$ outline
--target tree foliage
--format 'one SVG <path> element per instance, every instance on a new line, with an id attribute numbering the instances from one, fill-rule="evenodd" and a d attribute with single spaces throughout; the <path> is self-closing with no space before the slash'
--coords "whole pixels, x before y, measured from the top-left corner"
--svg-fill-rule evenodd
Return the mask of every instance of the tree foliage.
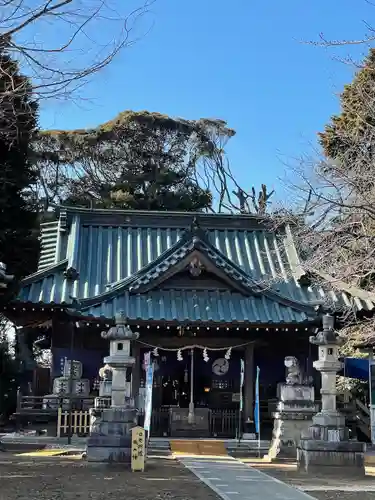
<path id="1" fill-rule="evenodd" d="M 321 159 L 308 161 L 304 158 L 294 172 L 299 174 L 302 183 L 294 186 L 294 192 L 298 190 L 304 204 L 301 217 L 295 227 L 296 240 L 305 259 L 304 266 L 317 280 L 320 285 L 333 287 L 339 295 L 344 290 L 349 298 L 345 307 L 338 311 L 345 321 L 346 327 L 343 333 L 347 339 L 343 352 L 352 354 L 355 345 L 362 341 L 375 340 L 374 332 L 375 320 L 366 313 L 366 308 L 371 309 L 375 299 L 375 167 L 374 159 L 375 137 L 374 131 L 375 117 L 375 80 L 374 76 L 375 62 L 375 52 L 372 48 L 362 67 L 355 76 L 352 83 L 346 86 L 340 98 L 341 106 L 340 114 L 333 116 L 323 132 L 319 137 L 323 152 Z M 334 300 L 327 304 L 333 308 L 338 308 Z"/>
<path id="2" fill-rule="evenodd" d="M 4 49 L 0 52 L 0 93 L 3 97 L 0 108 L 0 261 L 5 263 L 8 267 L 8 272 L 19 278 L 31 273 L 35 268 L 38 250 L 38 240 L 35 232 L 37 224 L 37 214 L 31 198 L 29 188 L 36 180 L 37 176 L 29 155 L 31 142 L 37 128 L 37 105 L 34 101 L 29 80 L 20 74 L 17 63 L 11 59 L 8 51 Z M 8 89 L 12 89 L 16 83 L 17 92 L 8 93 Z M 10 128 L 15 133 L 9 134 Z"/>
<path id="3" fill-rule="evenodd" d="M 223 177 L 225 173 L 222 166 L 226 160 L 224 145 L 235 133 L 223 120 L 211 119 L 189 120 L 174 118 L 158 113 L 125 111 L 112 120 L 94 129 L 66 131 L 46 131 L 41 133 L 34 146 L 41 172 L 40 182 L 36 189 L 44 194 L 44 209 L 52 203 L 67 203 L 87 206 L 158 210 L 193 210 L 210 209 L 212 202 L 211 190 L 218 173 Z"/>
<path id="4" fill-rule="evenodd" d="M 364 167 L 373 163 L 375 150 L 374 132 L 375 122 L 374 104 L 375 100 L 375 49 L 371 49 L 364 61 L 363 66 L 356 74 L 352 82 L 345 86 L 340 98 L 341 110 L 340 114 L 332 116 L 330 123 L 325 128 L 325 132 L 318 134 L 325 157 L 340 163 L 342 168 L 350 169 L 360 161 Z"/>

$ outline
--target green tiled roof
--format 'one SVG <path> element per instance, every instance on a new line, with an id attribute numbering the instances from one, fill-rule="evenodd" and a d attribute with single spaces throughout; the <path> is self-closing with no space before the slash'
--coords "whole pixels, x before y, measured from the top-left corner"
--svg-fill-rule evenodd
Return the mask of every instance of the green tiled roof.
<path id="1" fill-rule="evenodd" d="M 142 320 L 177 322 L 203 322 L 248 324 L 297 324 L 306 322 L 315 317 L 314 312 L 310 311 L 310 316 L 305 312 L 278 303 L 263 296 L 259 297 L 247 297 L 239 293 L 226 291 L 216 291 L 161 289 L 163 290 L 152 290 L 145 294 L 132 294 L 126 291 L 107 301 L 83 307 L 80 312 L 86 316 L 112 318 L 119 311 L 124 311 L 129 320 L 137 321 Z"/>
<path id="2" fill-rule="evenodd" d="M 298 277 L 303 274 L 288 226 L 277 232 L 269 230 L 268 219 L 247 215 L 227 215 L 137 212 L 67 208 L 61 210 L 54 250 L 49 247 L 49 267 L 45 267 L 46 259 L 42 262 L 40 271 L 25 279 L 18 300 L 24 302 L 51 304 L 77 304 L 82 314 L 110 318 L 123 309 L 131 320 L 146 320 L 257 323 L 300 323 L 313 318 L 316 304 L 327 300 L 341 307 L 353 300 L 346 293 L 325 292 L 322 288 L 300 287 Z M 165 286 L 164 280 L 193 252 L 198 252 L 227 282 L 227 289 L 195 289 L 193 285 L 184 290 Z M 357 299 L 357 309 L 373 309 L 373 302 Z M 66 270 L 76 270 L 80 275 L 75 281 L 74 274 Z M 195 215 L 198 219 L 198 225 L 192 226 Z M 42 253 L 45 243 L 42 238 Z"/>

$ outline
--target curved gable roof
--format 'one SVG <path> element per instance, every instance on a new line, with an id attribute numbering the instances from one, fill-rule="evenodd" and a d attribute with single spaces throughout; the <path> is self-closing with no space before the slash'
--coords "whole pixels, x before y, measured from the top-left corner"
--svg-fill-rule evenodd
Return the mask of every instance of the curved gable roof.
<path id="1" fill-rule="evenodd" d="M 193 251 L 199 251 L 231 281 L 236 299 L 251 297 L 260 308 L 264 300 L 305 313 L 310 317 L 315 305 L 329 299 L 339 305 L 346 305 L 351 301 L 347 294 L 299 285 L 298 279 L 303 273 L 288 226 L 272 231 L 269 218 L 245 215 L 170 213 L 62 208 L 58 224 L 59 232 L 56 238 L 56 263 L 24 280 L 18 299 L 23 302 L 42 303 L 72 304 L 75 298 L 80 304 L 79 309 L 100 309 L 100 304 L 119 301 L 136 294 L 139 303 L 146 299 L 140 297 L 142 290 L 156 297 L 151 283 L 158 283 Z M 373 303 L 359 300 L 358 309 L 372 309 Z M 66 273 L 67 268 L 79 272 L 79 279 L 72 279 L 75 273 Z M 102 310 L 112 311 L 115 306 L 106 308 Z M 254 308 L 253 301 L 245 307 Z M 192 224 L 197 217 L 198 224 Z M 274 310 L 267 305 L 266 310 Z M 204 293 L 197 291 L 195 296 Z"/>

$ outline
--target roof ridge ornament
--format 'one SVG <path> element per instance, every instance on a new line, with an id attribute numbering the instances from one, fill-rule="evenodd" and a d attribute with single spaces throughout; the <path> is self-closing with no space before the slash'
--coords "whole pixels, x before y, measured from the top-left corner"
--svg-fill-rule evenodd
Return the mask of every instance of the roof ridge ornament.
<path id="1" fill-rule="evenodd" d="M 207 231 L 201 226 L 199 219 L 197 215 L 195 215 L 192 220 L 190 227 L 186 230 L 185 235 L 186 240 L 191 240 L 195 242 L 199 240 L 207 241 L 208 239 Z"/>
<path id="2" fill-rule="evenodd" d="M 68 267 L 64 272 L 63 274 L 67 281 L 75 281 L 79 279 L 79 272 L 73 267 Z"/>
<path id="3" fill-rule="evenodd" d="M 192 221 L 191 228 L 192 232 L 193 231 L 201 228 L 200 227 L 199 221 L 197 216 L 194 216 Z"/>

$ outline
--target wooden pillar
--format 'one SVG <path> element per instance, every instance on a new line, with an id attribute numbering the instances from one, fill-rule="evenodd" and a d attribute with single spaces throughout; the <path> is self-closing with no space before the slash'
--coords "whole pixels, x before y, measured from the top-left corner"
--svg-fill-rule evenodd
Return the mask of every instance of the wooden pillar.
<path id="1" fill-rule="evenodd" d="M 245 364 L 244 387 L 244 419 L 245 423 L 249 421 L 253 421 L 254 399 L 254 344 L 251 344 L 245 347 Z"/>
<path id="2" fill-rule="evenodd" d="M 140 379 L 141 375 L 140 370 L 141 370 L 140 349 L 140 345 L 138 342 L 134 342 L 132 346 L 132 355 L 135 359 L 135 363 L 132 370 L 132 396 L 134 399 L 136 407 L 138 407 L 138 400 L 140 384 Z"/>

